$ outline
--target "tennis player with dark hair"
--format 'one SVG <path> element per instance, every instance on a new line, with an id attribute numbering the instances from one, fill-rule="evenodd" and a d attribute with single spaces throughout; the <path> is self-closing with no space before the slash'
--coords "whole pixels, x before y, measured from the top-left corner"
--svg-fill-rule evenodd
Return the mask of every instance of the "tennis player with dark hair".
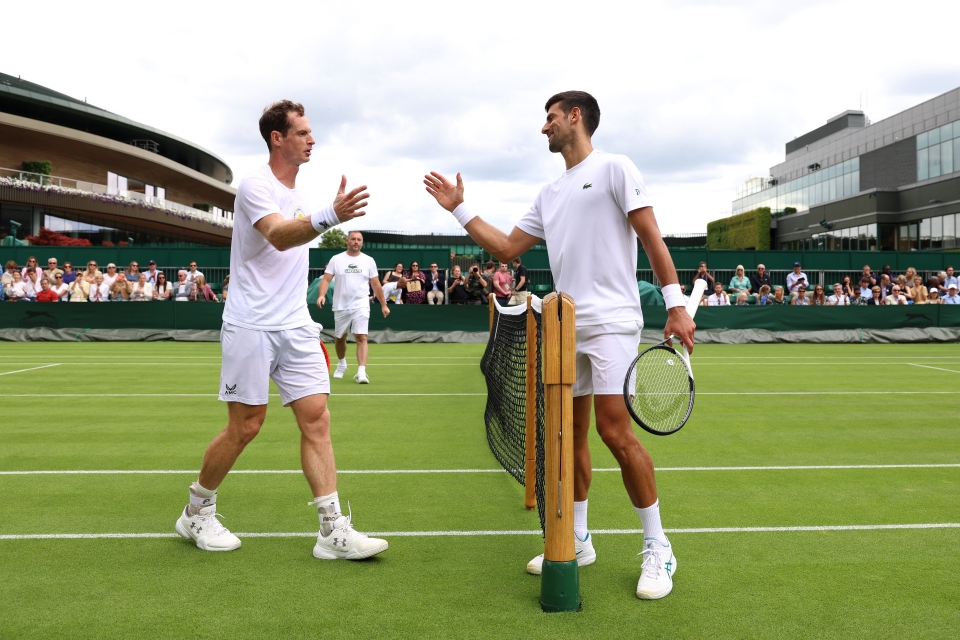
<path id="1" fill-rule="evenodd" d="M 574 386 L 574 524 L 578 565 L 593 564 L 596 556 L 587 525 L 587 508 L 592 469 L 588 441 L 592 403 L 599 434 L 619 463 L 625 488 L 640 518 L 644 533 L 641 573 L 636 592 L 641 599 L 660 599 L 671 592 L 677 560 L 661 524 L 653 461 L 637 437 L 623 399 L 623 384 L 630 364 L 637 355 L 643 321 L 635 272 L 638 258 L 638 236 L 660 283 L 669 315 L 663 335 L 675 335 L 692 350 L 695 324 L 687 313 L 672 258 L 663 241 L 640 173 L 629 158 L 595 150 L 590 139 L 599 125 L 600 110 L 596 100 L 584 91 L 569 91 L 554 95 L 546 104 L 546 122 L 540 132 L 547 136 L 549 151 L 563 155 L 567 169 L 556 181 L 544 186 L 528 212 L 508 235 L 473 214 L 464 202 L 464 185 L 459 172 L 454 183 L 435 171 L 424 177 L 427 191 L 454 216 L 481 247 L 506 263 L 545 240 L 557 289 L 571 295 L 576 303 L 577 380 Z M 540 574 L 543 555 L 534 558 L 527 566 L 529 573 Z"/>
<path id="2" fill-rule="evenodd" d="M 347 193 L 345 175 L 333 203 L 311 214 L 304 193 L 295 186 L 300 165 L 309 161 L 315 141 L 302 105 L 285 100 L 268 106 L 260 120 L 260 130 L 269 150 L 269 162 L 241 182 L 236 197 L 230 266 L 233 282 L 223 315 L 221 335 L 222 361 L 219 398 L 228 406 L 228 426 L 213 439 L 204 456 L 199 476 L 190 488 L 190 499 L 175 526 L 178 534 L 195 542 L 201 550 L 227 551 L 239 548 L 242 542 L 218 522 L 216 506 L 217 490 L 247 444 L 256 437 L 266 417 L 270 379 L 276 383 L 284 406 L 291 406 L 301 433 L 301 464 L 319 513 L 320 532 L 312 554 L 319 559 L 361 559 L 387 550 L 388 543 L 353 530 L 350 516 L 341 515 L 327 401 L 330 391 L 328 372 L 317 329 L 306 307 L 308 259 L 308 244 L 320 234 L 338 224 L 363 215 L 369 194 L 364 185 Z"/>

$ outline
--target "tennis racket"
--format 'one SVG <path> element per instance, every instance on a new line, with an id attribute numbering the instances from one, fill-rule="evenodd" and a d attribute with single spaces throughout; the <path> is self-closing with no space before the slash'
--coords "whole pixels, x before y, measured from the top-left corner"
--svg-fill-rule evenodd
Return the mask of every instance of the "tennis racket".
<path id="1" fill-rule="evenodd" d="M 654 435 L 668 435 L 674 433 L 684 426 L 693 409 L 695 393 L 694 379 L 687 351 L 682 345 L 679 351 L 669 344 L 676 336 L 671 337 L 644 350 L 634 360 L 628 370 L 624 384 L 624 398 L 628 409 L 635 422 L 645 430 Z M 699 280 L 695 283 L 687 308 L 688 315 L 694 317 L 707 284 L 705 280 Z"/>

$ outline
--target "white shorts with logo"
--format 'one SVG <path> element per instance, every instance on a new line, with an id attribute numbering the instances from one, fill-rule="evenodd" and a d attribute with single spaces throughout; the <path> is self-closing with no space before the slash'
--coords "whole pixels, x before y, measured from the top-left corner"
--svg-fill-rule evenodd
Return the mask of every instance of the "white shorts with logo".
<path id="1" fill-rule="evenodd" d="M 349 332 L 355 334 L 366 335 L 368 332 L 368 327 L 370 312 L 369 305 L 361 308 L 334 311 L 335 325 L 335 337 L 340 338 Z"/>
<path id="2" fill-rule="evenodd" d="M 577 379 L 573 387 L 573 397 L 595 394 L 600 395 L 622 395 L 625 378 L 630 365 L 637 355 L 643 324 L 639 321 L 630 321 L 578 327 L 576 331 L 576 353 Z"/>
<path id="3" fill-rule="evenodd" d="M 221 401 L 258 405 L 268 405 L 270 380 L 276 383 L 284 406 L 309 395 L 330 393 L 329 371 L 321 348 L 318 326 L 312 324 L 297 328 L 277 331 L 259 331 L 224 323 L 221 330 L 222 362 L 219 397 Z"/>

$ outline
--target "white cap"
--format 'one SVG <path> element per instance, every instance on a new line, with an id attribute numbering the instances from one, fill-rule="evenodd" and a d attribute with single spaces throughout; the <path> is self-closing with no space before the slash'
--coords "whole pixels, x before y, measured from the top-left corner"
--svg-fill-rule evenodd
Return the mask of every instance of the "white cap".
<path id="1" fill-rule="evenodd" d="M 948 286 L 948 290 L 951 289 L 957 289 L 958 287 L 956 283 L 952 283 Z"/>

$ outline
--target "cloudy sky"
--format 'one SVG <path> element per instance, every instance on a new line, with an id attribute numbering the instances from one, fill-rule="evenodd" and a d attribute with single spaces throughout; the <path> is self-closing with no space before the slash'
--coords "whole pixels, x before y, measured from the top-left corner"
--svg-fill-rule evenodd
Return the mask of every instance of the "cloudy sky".
<path id="1" fill-rule="evenodd" d="M 4 8 L 5 35 L 0 43 L 0 69 L 198 143 L 226 159 L 238 179 L 266 161 L 256 122 L 265 104 L 283 97 L 303 102 L 318 140 L 318 151 L 299 176 L 317 207 L 332 199 L 342 172 L 351 185 L 368 184 L 373 198 L 361 228 L 426 232 L 455 232 L 460 226 L 422 190 L 423 172 L 463 173 L 469 200 L 486 219 L 509 228 L 526 210 L 541 186 L 563 172 L 563 158 L 549 153 L 541 129 L 546 98 L 560 90 L 583 89 L 597 96 L 603 114 L 593 145 L 630 156 L 644 174 L 663 233 L 704 232 L 706 223 L 728 213 L 738 184 L 783 160 L 784 144 L 847 109 L 863 108 L 874 122 L 960 85 L 960 50 L 956 34 L 957 2 L 717 0 L 547 2 L 324 2 L 282 4 L 237 2 L 46 2 L 41 10 L 27 2 Z"/>

